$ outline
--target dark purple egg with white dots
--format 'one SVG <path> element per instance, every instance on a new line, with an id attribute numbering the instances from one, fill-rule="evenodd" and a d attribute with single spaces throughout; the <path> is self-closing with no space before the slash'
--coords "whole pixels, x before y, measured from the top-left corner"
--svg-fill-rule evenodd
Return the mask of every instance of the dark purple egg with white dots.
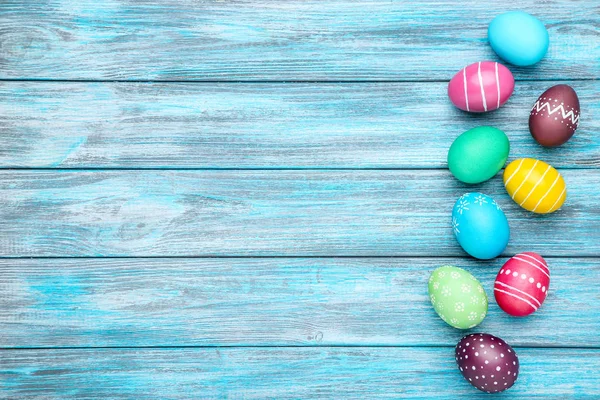
<path id="1" fill-rule="evenodd" d="M 519 370 L 519 360 L 513 348 L 500 338 L 487 334 L 482 333 L 468 334 L 460 340 L 455 349 L 456 361 L 460 371 L 466 380 L 479 390 L 489 393 L 496 393 L 501 392 L 511 387 L 517 379 Z"/>

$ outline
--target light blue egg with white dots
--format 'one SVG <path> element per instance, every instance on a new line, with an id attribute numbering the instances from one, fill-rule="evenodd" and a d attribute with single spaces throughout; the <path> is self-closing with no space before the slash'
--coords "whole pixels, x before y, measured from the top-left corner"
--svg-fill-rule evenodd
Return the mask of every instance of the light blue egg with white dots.
<path id="1" fill-rule="evenodd" d="M 488 39 L 491 46 L 498 56 L 507 62 L 517 66 L 530 66 L 540 61 L 546 55 L 549 45 L 549 35 L 547 29 L 541 21 L 530 14 L 520 11 L 513 11 L 499 15 L 493 19 L 488 28 Z"/>
<path id="2" fill-rule="evenodd" d="M 476 192 L 463 194 L 456 202 L 452 212 L 452 226 L 456 239 L 464 250 L 470 255 L 479 259 L 491 259 L 500 255 L 507 246 L 510 235 L 509 225 L 505 214 L 493 198 L 481 193 Z"/>

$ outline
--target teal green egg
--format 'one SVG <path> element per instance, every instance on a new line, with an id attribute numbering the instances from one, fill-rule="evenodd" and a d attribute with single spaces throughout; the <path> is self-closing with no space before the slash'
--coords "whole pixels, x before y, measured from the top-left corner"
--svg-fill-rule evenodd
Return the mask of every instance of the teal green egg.
<path id="1" fill-rule="evenodd" d="M 475 327 L 482 322 L 486 315 L 488 308 L 488 299 L 484 289 L 480 282 L 471 274 L 465 270 L 454 266 L 443 266 L 436 269 L 431 275 L 429 280 L 428 289 L 430 300 L 436 312 L 443 321 L 455 328 L 460 329 L 467 329 Z"/>
<path id="2" fill-rule="evenodd" d="M 448 166 L 452 174 L 459 180 L 465 183 L 472 184 L 480 183 L 489 180 L 501 170 L 506 162 L 509 154 L 510 146 L 508 138 L 504 132 L 496 128 L 488 126 L 480 126 L 467 131 L 460 135 L 452 144 L 448 153 Z"/>
<path id="3" fill-rule="evenodd" d="M 530 66 L 540 61 L 545 55 L 549 47 L 549 35 L 547 30 L 544 25 L 540 20 L 529 14 L 521 11 L 511 11 L 497 16 L 490 24 L 488 28 L 488 39 L 492 48 L 500 58 L 509 63 L 519 66 Z"/>

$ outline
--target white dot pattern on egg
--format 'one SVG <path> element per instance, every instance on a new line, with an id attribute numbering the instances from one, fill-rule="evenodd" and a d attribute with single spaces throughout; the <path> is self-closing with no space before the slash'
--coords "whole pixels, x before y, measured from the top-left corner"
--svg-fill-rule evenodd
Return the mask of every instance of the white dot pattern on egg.
<path id="1" fill-rule="evenodd" d="M 503 391 L 511 387 L 517 381 L 519 366 L 517 355 L 508 344 L 501 339 L 488 334 L 477 333 L 464 336 L 455 348 L 456 360 L 462 375 L 474 386 L 483 391 L 490 393 L 495 393 Z M 469 346 L 473 341 L 477 342 L 478 347 Z"/>
<path id="2" fill-rule="evenodd" d="M 514 316 L 526 316 L 539 309 L 547 296 L 547 291 L 550 281 L 550 271 L 546 262 L 539 254 L 531 252 L 524 252 L 516 255 L 509 259 L 500 270 L 497 275 L 494 287 L 494 293 L 498 306 L 507 313 Z M 512 271 L 512 274 L 507 274 L 507 271 Z"/>
<path id="3" fill-rule="evenodd" d="M 486 315 L 488 304 L 487 296 L 480 283 L 468 272 L 462 269 L 451 266 L 442 266 L 432 272 L 429 282 L 429 296 L 434 309 L 443 321 L 456 328 L 463 329 L 468 329 L 473 327 L 480 323 Z"/>

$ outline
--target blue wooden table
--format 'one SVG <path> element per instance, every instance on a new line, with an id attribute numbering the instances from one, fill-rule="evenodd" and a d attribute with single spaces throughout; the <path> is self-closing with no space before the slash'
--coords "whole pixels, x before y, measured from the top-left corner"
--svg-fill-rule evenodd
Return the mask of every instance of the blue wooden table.
<path id="1" fill-rule="evenodd" d="M 487 23 L 510 6 L 509 2 L 455 1 L 346 1 L 48 0 L 44 1 L 2 0 L 0 10 L 0 398 L 21 399 L 121 398 L 144 399 L 230 398 L 235 399 L 355 398 L 488 399 L 469 385 L 454 366 L 453 347 L 464 333 L 445 325 L 429 305 L 426 283 L 431 270 L 446 263 L 466 268 L 482 281 L 490 297 L 489 315 L 476 330 L 500 336 L 516 348 L 522 365 L 518 383 L 499 399 L 600 399 L 600 3 L 592 0 L 523 1 L 518 6 L 540 18 L 547 25 L 552 43 L 547 57 L 533 68 L 513 68 L 517 89 L 506 107 L 485 115 L 468 115 L 453 108 L 446 96 L 447 81 L 467 63 L 496 58 L 486 41 Z M 522 211 L 506 194 L 499 176 L 475 188 L 458 183 L 446 169 L 446 151 L 457 134 L 484 123 L 505 130 L 511 141 L 510 160 L 525 156 L 543 159 L 562 171 L 570 193 L 563 210 L 547 217 Z M 455 199 L 469 189 L 493 195 L 507 213 L 512 231 L 511 242 L 502 257 L 485 263 L 468 258 L 451 235 L 450 212 Z M 494 303 L 491 289 L 495 274 L 506 258 L 520 251 L 538 251 L 548 260 L 552 273 L 551 291 L 541 311 L 521 320 L 509 317 Z M 558 81 L 574 86 L 582 104 L 582 121 L 574 138 L 560 149 L 543 149 L 531 139 L 527 126 L 528 111 L 538 95 Z"/>

